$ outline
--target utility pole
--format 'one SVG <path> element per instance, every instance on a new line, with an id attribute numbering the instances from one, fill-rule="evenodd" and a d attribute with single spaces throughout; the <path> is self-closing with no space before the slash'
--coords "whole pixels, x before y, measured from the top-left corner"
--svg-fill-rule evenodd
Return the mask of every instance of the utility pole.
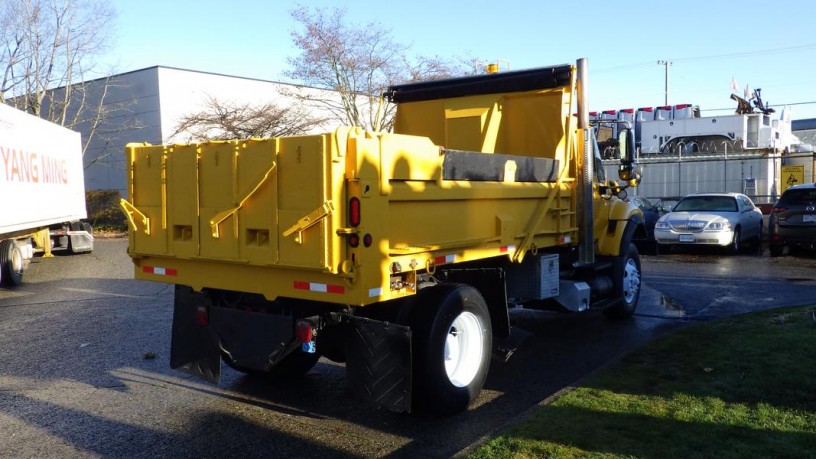
<path id="1" fill-rule="evenodd" d="M 662 60 L 658 60 L 657 63 L 659 65 L 663 65 L 665 68 L 665 100 L 664 104 L 667 105 L 669 104 L 669 68 L 672 64 L 672 61 Z"/>

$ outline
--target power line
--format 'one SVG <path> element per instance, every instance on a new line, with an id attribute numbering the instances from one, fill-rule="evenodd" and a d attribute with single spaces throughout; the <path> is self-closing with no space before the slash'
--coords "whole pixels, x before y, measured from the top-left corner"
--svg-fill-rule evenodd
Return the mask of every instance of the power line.
<path id="1" fill-rule="evenodd" d="M 812 49 L 816 49 L 816 44 L 807 44 L 805 45 L 800 45 L 791 47 L 779 48 L 751 51 L 723 54 L 680 58 L 673 59 L 676 61 L 681 61 L 702 60 L 741 57 L 749 57 L 753 56 L 773 54 L 807 50 Z"/>

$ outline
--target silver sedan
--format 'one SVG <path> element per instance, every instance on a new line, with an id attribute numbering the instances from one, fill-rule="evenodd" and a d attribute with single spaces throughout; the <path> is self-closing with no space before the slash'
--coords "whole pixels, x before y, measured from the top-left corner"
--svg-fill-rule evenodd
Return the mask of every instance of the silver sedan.
<path id="1" fill-rule="evenodd" d="M 761 241 L 763 220 L 761 212 L 746 195 L 738 193 L 699 193 L 687 196 L 680 200 L 669 213 L 662 216 L 655 225 L 655 239 L 661 246 L 678 245 L 713 245 L 727 247 L 734 253 L 738 253 L 746 242 L 758 248 Z"/>

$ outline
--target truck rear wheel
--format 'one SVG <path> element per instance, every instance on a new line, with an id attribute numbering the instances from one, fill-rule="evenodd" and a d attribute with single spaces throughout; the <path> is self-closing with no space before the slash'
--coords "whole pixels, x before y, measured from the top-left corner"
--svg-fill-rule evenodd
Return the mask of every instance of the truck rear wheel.
<path id="1" fill-rule="evenodd" d="M 0 242 L 0 284 L 7 286 L 16 286 L 22 283 L 24 264 L 23 253 L 13 240 L 7 239 Z"/>
<path id="2" fill-rule="evenodd" d="M 472 286 L 456 284 L 445 284 L 425 289 L 418 294 L 417 312 L 412 324 L 414 351 L 414 385 L 413 396 L 418 409 L 435 414 L 452 414 L 465 410 L 476 398 L 482 389 L 490 364 L 492 341 L 492 330 L 488 308 L 481 294 Z"/>
<path id="3" fill-rule="evenodd" d="M 627 250 L 614 259 L 613 275 L 616 303 L 603 311 L 609 317 L 617 319 L 627 318 L 633 315 L 637 306 L 641 288 L 641 265 L 638 251 L 635 245 L 630 243 Z"/>

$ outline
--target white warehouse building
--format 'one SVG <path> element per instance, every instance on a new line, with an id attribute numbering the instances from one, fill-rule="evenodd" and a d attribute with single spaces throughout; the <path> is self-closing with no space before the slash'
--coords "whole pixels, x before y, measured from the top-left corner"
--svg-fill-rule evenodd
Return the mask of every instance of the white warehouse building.
<path id="1" fill-rule="evenodd" d="M 104 94 L 103 106 L 104 119 L 95 130 L 91 128 L 91 119 L 79 124 L 75 129 L 81 133 L 87 145 L 84 155 L 86 190 L 116 190 L 127 197 L 125 145 L 131 142 L 147 142 L 153 144 L 188 141 L 174 135 L 182 117 L 203 111 L 211 98 L 234 104 L 258 104 L 271 103 L 283 107 L 301 102 L 291 94 L 300 91 L 323 91 L 283 83 L 159 66 L 154 66 L 83 83 L 90 107 Z M 310 133 L 329 131 L 338 126 L 339 121 L 325 123 Z M 331 116 L 323 109 L 311 107 L 311 113 L 323 111 L 322 117 L 327 120 Z"/>

